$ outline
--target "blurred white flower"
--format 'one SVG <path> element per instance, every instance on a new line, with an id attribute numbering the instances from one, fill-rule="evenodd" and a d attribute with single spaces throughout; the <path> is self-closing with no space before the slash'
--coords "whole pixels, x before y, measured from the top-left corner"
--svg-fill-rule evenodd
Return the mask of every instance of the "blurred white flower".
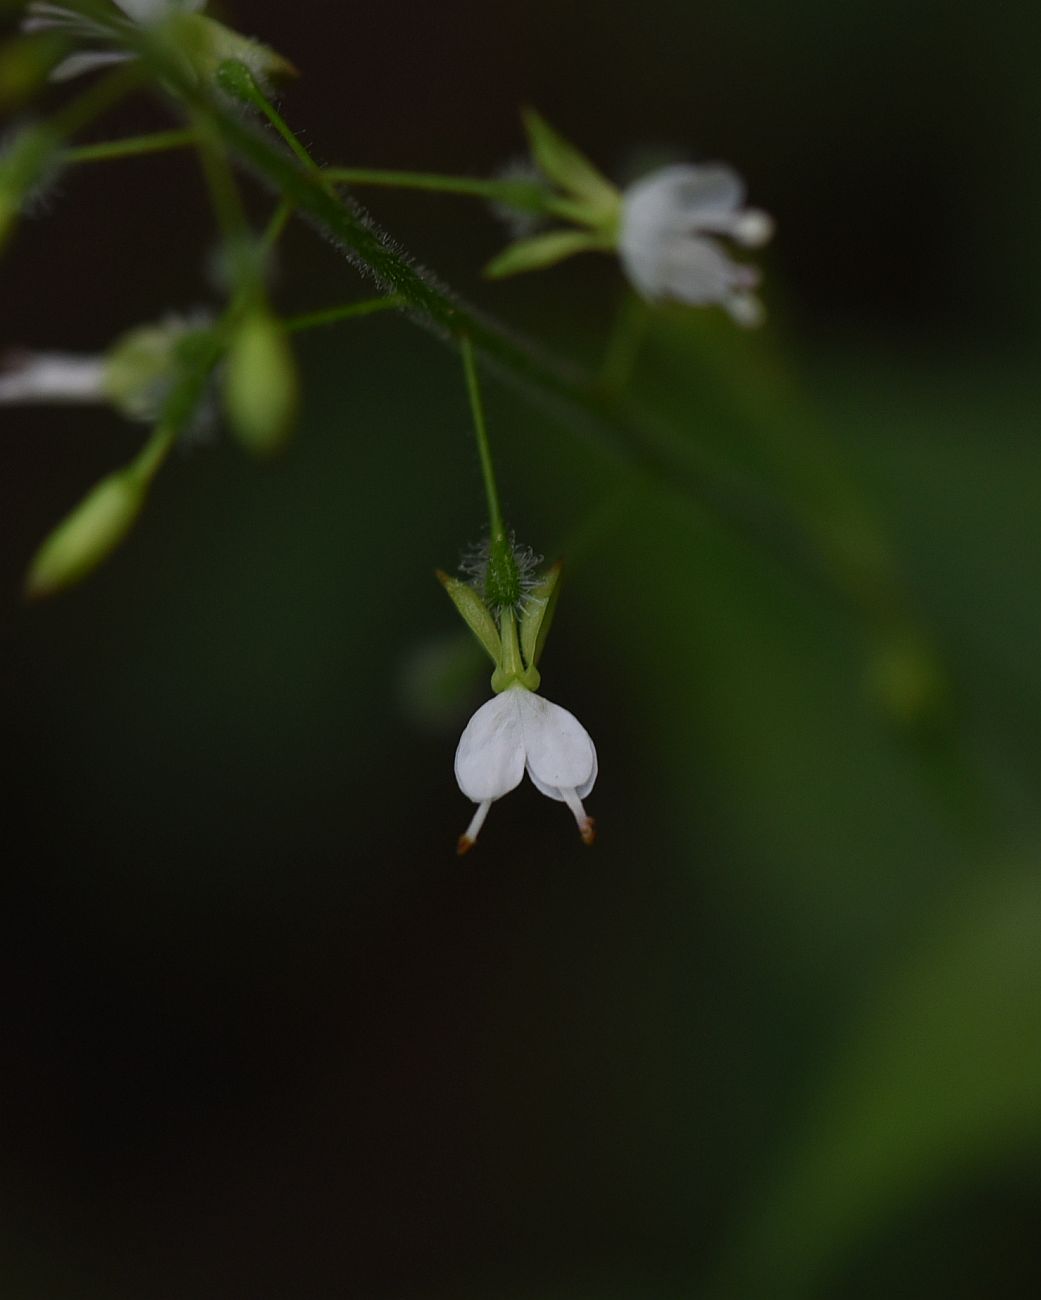
<path id="1" fill-rule="evenodd" d="M 0 404 L 65 403 L 84 403 L 103 402 L 108 400 L 105 382 L 107 362 L 104 356 L 19 352 L 5 358 L 0 373 Z"/>
<path id="2" fill-rule="evenodd" d="M 197 310 L 184 315 L 170 313 L 158 322 L 137 327 L 122 335 L 102 354 L 76 354 L 15 349 L 0 357 L 0 404 L 109 404 L 130 420 L 153 423 L 183 370 L 178 350 L 196 336 L 203 340 L 212 325 L 208 312 Z M 210 419 L 208 403 L 200 403 L 194 425 L 206 426 Z"/>
<path id="3" fill-rule="evenodd" d="M 717 237 L 727 237 L 743 247 L 759 247 L 768 241 L 774 228 L 771 218 L 762 211 L 743 207 L 745 188 L 741 178 L 726 165 L 677 165 L 659 169 L 630 186 L 623 195 L 618 250 L 623 267 L 636 290 L 649 301 L 669 299 L 692 305 L 721 304 L 739 325 L 758 325 L 764 313 L 753 291 L 760 280 L 757 268 L 732 260 Z"/>
<path id="4" fill-rule="evenodd" d="M 104 42 L 111 39 L 111 31 L 83 15 L 61 5 L 39 0 L 31 0 L 21 30 L 29 32 L 58 29 L 74 37 L 91 42 Z M 191 13 L 200 11 L 208 0 L 113 0 L 118 8 L 133 22 L 143 26 L 156 24 L 175 12 Z M 134 56 L 124 51 L 105 49 L 92 49 L 67 55 L 51 72 L 51 80 L 61 81 L 130 59 Z"/>
<path id="5" fill-rule="evenodd" d="M 462 733 L 455 757 L 455 776 L 462 792 L 479 806 L 458 844 L 460 854 L 472 848 L 493 801 L 517 787 L 526 770 L 537 789 L 546 796 L 567 804 L 574 816 L 583 840 L 590 845 L 595 837 L 593 819 L 586 814 L 582 801 L 592 790 L 597 774 L 597 754 L 589 734 L 571 713 L 516 682 L 478 708 Z"/>

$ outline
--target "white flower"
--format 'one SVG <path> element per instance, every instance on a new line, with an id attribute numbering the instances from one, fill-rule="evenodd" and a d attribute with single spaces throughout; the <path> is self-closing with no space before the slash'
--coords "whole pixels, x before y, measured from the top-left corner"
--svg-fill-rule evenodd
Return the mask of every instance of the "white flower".
<path id="1" fill-rule="evenodd" d="M 85 356 L 60 353 L 27 353 L 16 353 L 7 358 L 5 368 L 0 369 L 0 403 L 84 403 L 103 402 L 107 400 L 105 381 L 107 362 L 104 356 Z"/>
<path id="2" fill-rule="evenodd" d="M 618 252 L 624 268 L 636 290 L 648 300 L 672 299 L 691 305 L 721 304 L 740 325 L 755 325 L 762 319 L 762 306 L 752 292 L 760 280 L 757 268 L 732 260 L 716 237 L 725 236 L 745 247 L 759 247 L 772 236 L 773 222 L 763 211 L 743 208 L 744 183 L 731 168 L 720 164 L 667 166 L 632 184 L 623 195 Z"/>
<path id="3" fill-rule="evenodd" d="M 566 803 L 574 815 L 583 840 L 588 844 L 594 839 L 593 819 L 587 815 L 581 801 L 591 792 L 597 776 L 597 756 L 591 737 L 571 713 L 515 682 L 479 708 L 464 729 L 455 755 L 455 775 L 462 792 L 479 807 L 458 845 L 461 854 L 473 846 L 493 801 L 510 792 L 521 782 L 525 769 L 538 790 L 548 797 Z"/>
<path id="4" fill-rule="evenodd" d="M 111 39 L 111 31 L 80 14 L 61 5 L 40 0 L 33 0 L 22 23 L 22 31 L 29 32 L 56 29 L 85 40 L 103 42 Z M 130 21 L 142 26 L 153 26 L 174 12 L 199 12 L 208 0 L 113 0 Z M 51 80 L 61 81 L 130 59 L 132 55 L 123 51 L 94 49 L 68 55 L 52 71 Z"/>
<path id="5" fill-rule="evenodd" d="M 204 336 L 212 324 L 208 313 L 198 310 L 183 316 L 171 313 L 158 322 L 137 327 L 120 336 L 104 354 L 78 354 L 16 350 L 0 356 L 0 404 L 110 404 L 128 419 L 149 423 L 155 420 L 183 369 L 177 350 L 192 336 Z M 207 409 L 204 403 L 198 410 L 202 416 Z"/>

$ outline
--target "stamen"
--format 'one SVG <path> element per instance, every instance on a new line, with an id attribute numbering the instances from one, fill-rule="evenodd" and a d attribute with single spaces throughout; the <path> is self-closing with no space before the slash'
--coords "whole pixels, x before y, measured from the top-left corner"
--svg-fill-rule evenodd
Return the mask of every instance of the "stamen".
<path id="1" fill-rule="evenodd" d="M 480 803 L 477 810 L 465 832 L 460 836 L 457 846 L 457 852 L 460 856 L 468 852 L 474 845 L 491 805 L 492 800 L 487 800 Z"/>
<path id="2" fill-rule="evenodd" d="M 565 801 L 575 817 L 581 838 L 586 845 L 592 845 L 595 840 L 595 820 L 585 812 L 583 805 L 574 789 L 560 789 Z"/>

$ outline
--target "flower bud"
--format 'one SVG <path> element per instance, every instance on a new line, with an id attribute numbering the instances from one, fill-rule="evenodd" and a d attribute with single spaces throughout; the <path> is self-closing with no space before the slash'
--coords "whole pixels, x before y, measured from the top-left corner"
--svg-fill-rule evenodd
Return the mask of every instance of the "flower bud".
<path id="1" fill-rule="evenodd" d="M 264 307 L 253 307 L 236 327 L 228 350 L 224 383 L 224 405 L 232 430 L 241 444 L 254 454 L 267 455 L 276 452 L 284 445 L 291 431 L 297 409 L 298 383 L 294 359 L 282 324 Z"/>
<path id="2" fill-rule="evenodd" d="M 99 481 L 83 499 L 49 535 L 32 560 L 24 587 L 29 598 L 46 597 L 77 583 L 95 569 L 122 541 L 140 514 L 152 482 L 165 460 L 175 439 L 175 431 L 161 424 L 129 464 Z"/>
<path id="3" fill-rule="evenodd" d="M 38 550 L 31 563 L 25 585 L 26 594 L 32 598 L 46 597 L 77 583 L 95 569 L 121 542 L 139 515 L 147 495 L 148 482 L 130 467 L 110 475 L 98 482 L 75 508 L 51 533 Z"/>

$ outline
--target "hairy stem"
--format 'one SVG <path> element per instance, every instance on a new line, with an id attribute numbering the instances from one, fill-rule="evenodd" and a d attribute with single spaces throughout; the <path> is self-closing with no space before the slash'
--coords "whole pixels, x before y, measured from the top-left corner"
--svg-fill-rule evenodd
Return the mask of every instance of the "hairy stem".
<path id="1" fill-rule="evenodd" d="M 472 345 L 468 337 L 464 335 L 459 339 L 468 395 L 470 402 L 489 515 L 490 538 L 492 543 L 505 539 L 505 529 L 492 458 Z"/>

